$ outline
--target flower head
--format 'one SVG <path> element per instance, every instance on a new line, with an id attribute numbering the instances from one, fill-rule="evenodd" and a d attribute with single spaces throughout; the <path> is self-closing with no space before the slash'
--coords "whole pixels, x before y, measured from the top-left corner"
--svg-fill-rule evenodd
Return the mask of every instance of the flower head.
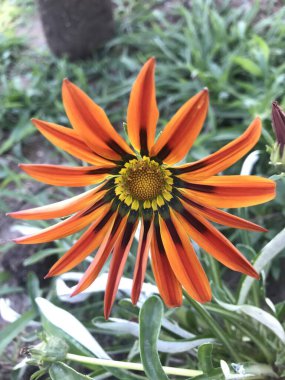
<path id="1" fill-rule="evenodd" d="M 98 251 L 76 288 L 74 295 L 84 290 L 95 280 L 110 255 L 111 260 L 105 296 L 105 317 L 109 316 L 139 220 L 141 224 L 139 241 L 133 277 L 132 302 L 137 302 L 145 275 L 149 251 L 151 251 L 151 263 L 155 279 L 161 295 L 166 304 L 172 307 L 182 305 L 182 287 L 196 300 L 207 303 L 211 298 L 211 289 L 206 275 L 196 255 L 190 239 L 196 241 L 206 252 L 231 269 L 258 278 L 258 274 L 250 263 L 209 221 L 232 227 L 258 231 L 266 231 L 262 227 L 218 209 L 256 205 L 271 200 L 275 194 L 275 185 L 273 181 L 255 176 L 217 175 L 245 155 L 258 141 L 261 131 L 261 121 L 257 117 L 242 135 L 213 154 L 198 161 L 178 166 L 173 166 L 185 157 L 202 128 L 208 110 L 208 92 L 205 88 L 189 100 L 178 110 L 155 141 L 156 126 L 159 114 L 156 102 L 154 76 L 155 60 L 151 57 L 142 68 L 132 88 L 127 115 L 127 131 L 133 149 L 123 139 L 112 126 L 103 110 L 76 86 L 67 80 L 63 82 L 63 101 L 72 129 L 40 120 L 32 121 L 43 135 L 54 144 L 74 156 L 88 162 L 90 166 L 76 167 L 49 165 L 20 165 L 23 170 L 38 181 L 57 186 L 78 186 L 96 185 L 87 191 L 70 199 L 53 204 L 9 214 L 14 218 L 31 219 L 50 219 L 71 215 L 70 217 L 35 234 L 15 239 L 17 244 L 33 244 L 47 242 L 62 238 L 88 227 L 77 241 L 54 265 L 48 273 L 48 277 L 61 274 L 75 267 L 94 251 Z"/>
<path id="2" fill-rule="evenodd" d="M 285 143 L 285 114 L 284 112 L 276 101 L 272 102 L 272 123 L 273 129 L 275 133 L 276 138 L 276 142 L 271 149 L 271 162 L 275 165 L 280 166 L 280 165 L 285 167 L 285 149 L 284 151 Z"/>

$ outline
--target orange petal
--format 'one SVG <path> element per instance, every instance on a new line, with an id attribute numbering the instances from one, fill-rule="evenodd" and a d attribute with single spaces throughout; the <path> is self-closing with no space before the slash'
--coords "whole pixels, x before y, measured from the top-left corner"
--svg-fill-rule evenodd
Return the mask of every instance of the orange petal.
<path id="1" fill-rule="evenodd" d="M 191 212 L 190 208 L 182 201 L 184 208 L 179 213 L 175 213 L 180 220 L 189 236 L 202 248 L 211 255 L 226 266 L 233 270 L 240 272 L 253 277 L 258 278 L 259 276 L 255 269 L 247 259 L 234 247 L 230 241 L 215 228 L 205 219 L 201 216 L 195 215 Z"/>
<path id="2" fill-rule="evenodd" d="M 109 164 L 111 162 L 95 154 L 78 134 L 74 129 L 68 128 L 52 123 L 47 122 L 42 120 L 32 119 L 33 123 L 37 128 L 51 143 L 75 157 L 86 162 L 97 165 Z"/>
<path id="3" fill-rule="evenodd" d="M 62 92 L 64 107 L 68 117 L 73 127 L 90 148 L 99 155 L 105 158 L 113 160 L 121 160 L 124 156 L 133 155 L 133 152 L 121 136 L 116 131 L 112 126 L 107 116 L 102 108 L 100 107 L 80 89 L 66 79 L 63 81 Z"/>
<path id="4" fill-rule="evenodd" d="M 111 166 L 97 167 L 93 166 L 81 167 L 73 167 L 56 165 L 42 164 L 20 164 L 19 167 L 23 170 L 29 175 L 35 179 L 41 182 L 56 186 L 67 186 L 78 187 L 85 186 L 98 183 L 104 179 L 111 174 L 115 167 Z"/>
<path id="5" fill-rule="evenodd" d="M 141 155 L 147 155 L 154 143 L 156 125 L 158 120 L 159 114 L 156 101 L 154 72 L 155 68 L 155 59 L 151 58 L 145 63 L 138 76 L 133 86 L 130 97 L 127 115 L 127 121 L 128 133 L 131 143 L 137 150 L 141 152 Z"/>
<path id="6" fill-rule="evenodd" d="M 126 223 L 126 217 L 121 217 L 120 214 L 117 214 L 116 218 L 107 232 L 105 237 L 91 264 L 89 266 L 80 280 L 76 288 L 72 294 L 74 296 L 85 290 L 87 288 L 94 282 L 102 269 L 112 250 L 117 240 L 119 235 L 124 228 Z"/>
<path id="7" fill-rule="evenodd" d="M 156 157 L 168 164 L 173 164 L 182 160 L 192 146 L 202 127 L 205 120 L 208 108 L 208 90 L 204 89 L 185 103 L 177 112 L 166 126 L 155 144 L 151 150 L 151 155 Z"/>
<path id="8" fill-rule="evenodd" d="M 35 208 L 15 212 L 7 213 L 6 215 L 16 219 L 37 220 L 43 220 L 63 217 L 72 214 L 81 210 L 95 202 L 106 193 L 106 190 L 103 190 L 103 185 L 102 185 L 83 193 L 68 199 L 55 203 Z"/>
<path id="9" fill-rule="evenodd" d="M 181 306 L 182 302 L 182 288 L 173 271 L 170 265 L 162 242 L 160 232 L 159 226 L 157 223 L 154 229 L 153 237 L 151 243 L 151 263 L 153 272 L 157 286 L 158 286 L 159 292 L 165 303 L 169 307 L 176 307 Z"/>
<path id="10" fill-rule="evenodd" d="M 132 242 L 134 237 L 138 222 L 131 217 L 129 217 L 125 228 L 121 233 L 118 240 L 115 245 L 109 271 L 104 301 L 104 315 L 107 320 L 110 314 L 113 303 L 114 303 L 120 280 L 122 275 Z"/>
<path id="11" fill-rule="evenodd" d="M 101 214 L 98 218 L 88 229 L 76 242 L 52 267 L 49 271 L 45 278 L 61 274 L 66 272 L 72 269 L 80 263 L 100 245 L 103 240 L 106 233 L 113 221 L 115 213 L 111 209 L 105 214 Z"/>
<path id="12" fill-rule="evenodd" d="M 165 220 L 160 216 L 159 219 L 162 241 L 170 264 L 178 280 L 182 285 L 191 297 L 200 302 L 207 302 L 211 300 L 211 290 L 209 282 L 201 264 L 200 263 L 184 229 L 179 221 L 171 211 L 171 216 Z"/>
<path id="13" fill-rule="evenodd" d="M 236 228 L 249 230 L 256 231 L 266 232 L 266 229 L 256 224 L 239 217 L 230 214 L 226 212 L 204 204 L 194 201 L 187 197 L 186 192 L 185 195 L 181 194 L 178 196 L 182 199 L 187 203 L 193 213 L 197 214 L 197 213 L 214 222 L 223 225 Z"/>
<path id="14" fill-rule="evenodd" d="M 188 181 L 208 178 L 228 168 L 250 151 L 252 148 L 259 140 L 261 132 L 261 120 L 257 116 L 245 132 L 239 137 L 226 145 L 216 152 L 198 161 L 189 164 L 183 165 L 173 169 L 173 172 L 177 175 L 188 173 L 183 176 L 184 180 Z"/>
<path id="15" fill-rule="evenodd" d="M 17 244 L 35 244 L 48 242 L 62 238 L 70 235 L 83 229 L 99 217 L 101 213 L 105 213 L 108 207 L 110 208 L 110 204 L 106 205 L 102 200 L 97 202 L 92 206 L 83 211 L 72 216 L 67 219 L 33 234 L 14 239 Z"/>
<path id="16" fill-rule="evenodd" d="M 147 265 L 148 256 L 153 230 L 152 226 L 153 224 L 153 220 L 146 220 L 144 219 L 141 224 L 139 243 L 138 247 L 135 267 L 134 271 L 132 291 L 131 298 L 133 304 L 136 304 L 139 298 L 139 297 L 144 279 Z"/>
<path id="17" fill-rule="evenodd" d="M 187 194 L 187 197 L 214 207 L 225 208 L 232 208 L 250 206 L 260 204 L 272 200 L 275 196 L 275 182 L 271 180 L 257 176 L 237 175 L 233 175 L 231 176 L 215 176 L 205 180 L 197 182 L 189 182 L 183 181 L 176 186 L 179 187 L 184 188 L 183 193 Z"/>

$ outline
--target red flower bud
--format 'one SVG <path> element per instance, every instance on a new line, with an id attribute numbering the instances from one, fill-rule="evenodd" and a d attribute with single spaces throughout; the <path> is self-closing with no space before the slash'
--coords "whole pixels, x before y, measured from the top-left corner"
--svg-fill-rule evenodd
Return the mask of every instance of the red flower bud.
<path id="1" fill-rule="evenodd" d="M 282 157 L 283 153 L 283 152 L 285 144 L 285 113 L 280 107 L 279 105 L 275 100 L 272 104 L 272 123 L 273 129 L 275 133 L 277 142 L 279 147 L 280 147 L 280 153 Z"/>

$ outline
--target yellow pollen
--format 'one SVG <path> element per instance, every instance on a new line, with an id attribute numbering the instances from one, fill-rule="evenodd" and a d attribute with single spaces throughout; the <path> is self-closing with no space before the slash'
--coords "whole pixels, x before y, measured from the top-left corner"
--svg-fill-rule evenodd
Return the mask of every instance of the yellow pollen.
<path id="1" fill-rule="evenodd" d="M 171 177 L 171 172 L 155 161 L 147 157 L 143 157 L 142 159 L 133 159 L 124 165 L 115 181 L 116 185 L 117 185 L 115 191 L 119 198 L 125 200 L 123 201 L 129 205 L 132 201 L 132 208 L 138 208 L 139 202 L 146 208 L 152 206 L 152 208 L 156 209 L 158 204 L 160 206 L 164 204 L 164 198 L 169 198 L 169 193 L 172 189 L 171 185 L 174 181 Z M 167 197 L 163 196 L 167 193 Z"/>

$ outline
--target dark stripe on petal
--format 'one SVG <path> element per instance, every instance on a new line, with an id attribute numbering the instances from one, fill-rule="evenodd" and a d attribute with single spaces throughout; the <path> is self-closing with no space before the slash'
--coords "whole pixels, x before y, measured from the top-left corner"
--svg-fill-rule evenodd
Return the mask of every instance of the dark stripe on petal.
<path id="1" fill-rule="evenodd" d="M 137 221 L 138 216 L 138 212 L 131 210 L 127 222 L 123 235 L 121 244 L 121 248 L 124 250 L 127 246 L 129 242 L 129 240 L 133 232 L 135 222 Z"/>
<path id="2" fill-rule="evenodd" d="M 110 209 L 103 218 L 94 229 L 94 233 L 98 232 L 99 231 L 103 228 L 106 223 L 108 223 L 114 212 L 112 209 Z"/>
<path id="3" fill-rule="evenodd" d="M 151 208 L 147 208 L 149 209 L 142 209 L 142 215 L 144 220 L 146 220 L 150 221 L 152 219 L 153 215 L 153 209 Z"/>
<path id="4" fill-rule="evenodd" d="M 216 191 L 216 187 L 212 185 L 206 185 L 195 183 L 189 183 L 184 181 L 177 178 L 175 178 L 174 181 L 174 186 L 180 188 L 185 188 L 190 190 L 202 192 L 207 193 L 215 193 Z"/>
<path id="5" fill-rule="evenodd" d="M 178 234 L 176 229 L 171 219 L 169 218 L 170 219 L 166 219 L 165 222 L 170 233 L 172 239 L 176 246 L 180 246 L 183 247 L 183 245 L 180 238 L 179 234 Z"/>
<path id="6" fill-rule="evenodd" d="M 113 140 L 108 140 L 106 143 L 107 145 L 117 153 L 123 158 L 126 160 L 130 159 L 135 157 L 135 156 L 128 153 L 123 149 Z"/>
<path id="7" fill-rule="evenodd" d="M 179 194 L 178 196 L 187 203 L 192 206 L 197 208 L 201 210 L 205 210 L 208 208 L 204 206 L 191 200 L 184 195 L 182 193 L 178 192 Z"/>
<path id="8" fill-rule="evenodd" d="M 199 162 L 199 161 L 195 163 L 191 163 L 191 166 L 182 168 L 176 167 L 178 168 L 172 168 L 170 169 L 173 174 L 179 175 L 194 171 L 201 169 L 209 165 L 208 164 L 207 162 Z"/>
<path id="9" fill-rule="evenodd" d="M 103 199 L 102 199 L 94 204 L 86 210 L 85 210 L 81 216 L 82 217 L 89 215 L 91 213 L 106 203 L 106 202 L 103 197 Z"/>
<path id="10" fill-rule="evenodd" d="M 100 168 L 92 169 L 85 174 L 89 175 L 104 174 L 117 174 L 118 172 L 118 168 L 105 168 L 104 167 Z"/>
<path id="11" fill-rule="evenodd" d="M 160 150 L 156 156 L 157 157 L 162 161 L 170 154 L 171 150 L 171 149 L 168 145 L 167 143 L 166 146 L 165 144 L 161 150 Z"/>
<path id="12" fill-rule="evenodd" d="M 157 213 L 155 219 L 154 224 L 155 232 L 156 236 L 157 246 L 160 254 L 162 255 L 166 255 L 166 254 L 161 237 L 160 229 L 158 220 L 158 216 Z"/>
<path id="13" fill-rule="evenodd" d="M 180 213 L 195 229 L 199 231 L 199 233 L 207 233 L 208 231 L 206 227 L 187 210 L 184 208 Z M 205 237 L 206 239 L 206 236 Z"/>
<path id="14" fill-rule="evenodd" d="M 83 212 L 82 216 L 85 216 L 91 213 L 103 205 L 111 201 L 117 197 L 115 195 L 113 189 L 110 189 L 104 196 L 103 198 L 98 201 L 86 210 Z"/>
<path id="15" fill-rule="evenodd" d="M 149 152 L 148 153 L 147 140 L 147 134 L 146 127 L 144 126 L 140 126 L 140 139 L 141 151 L 140 149 L 141 156 L 148 156 Z"/>

